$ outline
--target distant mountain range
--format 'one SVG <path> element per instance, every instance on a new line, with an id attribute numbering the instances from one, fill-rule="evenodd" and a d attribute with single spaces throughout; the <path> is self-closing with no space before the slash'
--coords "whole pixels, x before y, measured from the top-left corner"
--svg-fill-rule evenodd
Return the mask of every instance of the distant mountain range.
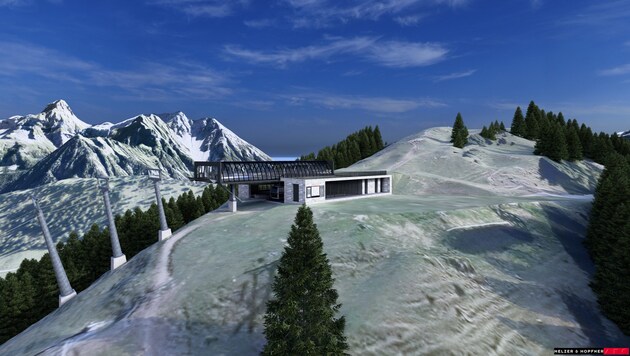
<path id="1" fill-rule="evenodd" d="M 157 167 L 170 176 L 176 178 L 190 178 L 194 160 L 272 160 L 267 154 L 239 137 L 214 118 L 190 119 L 183 113 L 139 115 L 116 124 L 108 122 L 92 126 L 81 121 L 72 111 L 64 100 L 58 100 L 48 105 L 40 114 L 13 117 L 0 121 L 0 166 L 9 166 L 13 169 L 26 170 L 19 178 L 1 188 L 3 192 L 29 188 L 67 178 L 82 177 L 93 177 L 98 175 L 119 176 L 143 174 L 147 167 Z"/>
<path id="2" fill-rule="evenodd" d="M 621 137 L 625 139 L 626 139 L 630 140 L 630 130 L 623 132 L 618 132 L 617 134 Z"/>

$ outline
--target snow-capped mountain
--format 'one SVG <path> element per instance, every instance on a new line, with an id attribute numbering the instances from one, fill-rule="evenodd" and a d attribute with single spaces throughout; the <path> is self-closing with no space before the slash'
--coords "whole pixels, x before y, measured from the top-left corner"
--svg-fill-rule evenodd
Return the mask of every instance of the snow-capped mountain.
<path id="1" fill-rule="evenodd" d="M 30 188 L 64 179 L 103 176 L 127 176 L 144 174 L 147 168 L 158 168 L 172 177 L 186 180 L 190 175 L 190 169 L 192 162 L 187 156 L 183 156 L 170 146 L 161 146 L 160 151 L 145 145 L 129 145 L 110 138 L 98 137 L 89 138 L 78 134 L 52 153 L 43 159 L 21 176 L 19 180 L 13 182 L 3 189 L 4 192 Z"/>
<path id="2" fill-rule="evenodd" d="M 64 100 L 58 100 L 47 105 L 41 113 L 22 116 L 16 116 L 0 121 L 0 165 L 6 166 L 15 165 L 22 169 L 31 167 L 38 161 L 55 150 L 80 132 L 89 127 L 89 125 L 80 120 L 73 112 Z"/>
<path id="3" fill-rule="evenodd" d="M 239 137 L 215 119 L 208 118 L 192 121 L 182 112 L 158 115 L 139 115 L 117 123 L 108 122 L 92 126 L 84 123 L 76 117 L 65 101 L 59 100 L 48 105 L 40 115 L 15 116 L 0 122 L 0 166 L 15 166 L 29 169 L 16 180 L 0 188 L 2 192 L 29 188 L 67 178 L 93 177 L 99 175 L 122 176 L 142 174 L 150 167 L 157 167 L 173 178 L 186 178 L 192 176 L 193 160 L 272 160 L 265 153 Z"/>
<path id="4" fill-rule="evenodd" d="M 619 136 L 625 139 L 626 139 L 630 140 L 630 130 L 627 131 L 623 132 L 616 133 L 619 135 L 617 136 Z"/>
<path id="5" fill-rule="evenodd" d="M 167 124 L 171 131 L 176 135 L 176 139 L 186 148 L 193 159 L 199 161 L 206 160 L 210 161 L 227 160 L 249 160 L 253 161 L 262 160 L 272 160 L 269 156 L 253 145 L 242 139 L 214 118 L 205 118 L 197 120 L 192 120 L 186 117 L 184 113 L 180 111 L 175 113 L 159 115 Z"/>

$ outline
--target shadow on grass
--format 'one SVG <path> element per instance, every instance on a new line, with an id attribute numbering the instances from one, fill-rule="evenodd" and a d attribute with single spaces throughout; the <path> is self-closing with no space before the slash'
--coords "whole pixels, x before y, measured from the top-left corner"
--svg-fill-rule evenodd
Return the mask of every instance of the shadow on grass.
<path id="1" fill-rule="evenodd" d="M 587 250 L 583 244 L 583 240 L 586 233 L 586 220 L 577 220 L 573 219 L 565 212 L 558 208 L 547 205 L 543 205 L 543 210 L 546 215 L 548 220 L 553 222 L 551 226 L 553 234 L 562 245 L 564 249 L 580 269 L 584 271 L 589 277 L 593 275 L 594 271 L 594 265 Z"/>
<path id="2" fill-rule="evenodd" d="M 510 249 L 513 246 L 525 243 L 530 243 L 534 241 L 534 237 L 529 231 L 509 226 L 485 226 L 472 229 L 460 230 L 452 231 L 447 243 L 453 248 L 465 253 L 472 254 L 481 254 L 489 252 L 498 252 Z"/>
<path id="3" fill-rule="evenodd" d="M 552 185 L 560 186 L 570 194 L 592 194 L 596 183 L 596 178 L 589 178 L 589 184 L 591 188 L 586 187 L 576 182 L 576 180 L 560 170 L 547 158 L 541 157 L 539 161 L 539 169 L 538 171 L 542 179 L 546 180 Z M 593 174 L 586 172 L 574 163 L 566 163 L 571 165 L 574 170 L 582 171 L 582 175 L 587 177 Z"/>

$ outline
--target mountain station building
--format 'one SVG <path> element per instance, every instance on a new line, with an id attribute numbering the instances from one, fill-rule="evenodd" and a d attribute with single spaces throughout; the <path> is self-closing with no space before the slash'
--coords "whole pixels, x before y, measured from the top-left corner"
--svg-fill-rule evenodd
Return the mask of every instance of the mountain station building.
<path id="1" fill-rule="evenodd" d="M 349 172 L 335 172 L 332 163 L 327 161 L 231 161 L 209 162 L 194 162 L 194 175 L 193 180 L 215 183 L 230 187 L 231 196 L 228 204 L 231 211 L 237 211 L 237 200 L 260 199 L 268 199 L 285 203 L 308 204 L 333 200 L 342 200 L 383 195 L 390 195 L 392 191 L 392 176 L 383 171 Z"/>

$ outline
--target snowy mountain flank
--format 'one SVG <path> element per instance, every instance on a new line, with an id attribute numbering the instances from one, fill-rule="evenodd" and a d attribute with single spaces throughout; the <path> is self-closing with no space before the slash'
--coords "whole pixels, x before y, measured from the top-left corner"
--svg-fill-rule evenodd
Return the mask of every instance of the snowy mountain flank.
<path id="1" fill-rule="evenodd" d="M 271 158 L 259 149 L 242 139 L 214 118 L 204 118 L 194 121 L 187 118 L 183 111 L 171 114 L 161 114 L 159 115 L 175 135 L 176 140 L 184 147 L 186 147 L 190 156 L 194 161 L 243 160 L 259 161 L 262 160 L 271 160 Z"/>
<path id="2" fill-rule="evenodd" d="M 194 160 L 272 160 L 265 153 L 239 137 L 216 120 L 211 118 L 190 121 L 183 112 L 159 115 L 139 115 L 116 124 L 107 123 L 91 126 L 83 122 L 76 117 L 65 101 L 59 100 L 48 105 L 42 113 L 36 115 L 16 116 L 0 121 L 0 166 L 27 169 L 20 177 L 0 189 L 0 193 L 29 188 L 63 179 L 94 177 L 99 175 L 122 176 L 143 174 L 148 167 L 157 167 L 171 177 L 183 179 L 190 177 Z"/>
<path id="3" fill-rule="evenodd" d="M 36 188 L 5 193 L 0 196 L 0 268 L 0 276 L 4 276 L 7 272 L 16 271 L 24 258 L 39 258 L 47 252 L 41 229 L 36 219 L 32 203 L 29 198 L 32 193 L 40 198 L 42 208 L 45 212 L 48 226 L 55 243 L 66 240 L 70 232 L 74 231 L 81 235 L 88 230 L 94 222 L 104 227 L 107 223 L 103 205 L 102 192 L 98 189 L 96 178 L 78 178 L 76 179 L 66 179 Z M 139 207 L 145 211 L 155 200 L 153 185 L 146 176 L 127 176 L 110 179 L 110 198 L 114 214 L 122 214 L 128 209 Z M 164 198 L 176 197 L 191 189 L 198 195 L 205 186 L 203 183 L 172 179 L 166 179 L 161 182 L 161 193 Z"/>
<path id="4" fill-rule="evenodd" d="M 559 164 L 533 154 L 533 142 L 502 133 L 497 141 L 487 141 L 471 129 L 470 143 L 462 149 L 452 147 L 449 128 L 434 128 L 409 136 L 347 169 L 386 169 L 394 175 L 393 195 L 347 201 L 332 201 L 311 206 L 332 266 L 351 354 L 364 355 L 413 354 L 510 354 L 547 355 L 556 347 L 595 347 L 630 343 L 614 324 L 601 315 L 589 282 L 594 268 L 582 244 L 595 185 L 603 167 L 588 161 Z M 209 213 L 178 230 L 170 239 L 150 246 L 119 269 L 107 273 L 72 300 L 0 347 L 1 354 L 213 354 L 258 355 L 265 343 L 263 320 L 266 302 L 271 296 L 271 283 L 298 206 L 262 202 L 242 203 L 237 214 L 220 211 Z"/>

